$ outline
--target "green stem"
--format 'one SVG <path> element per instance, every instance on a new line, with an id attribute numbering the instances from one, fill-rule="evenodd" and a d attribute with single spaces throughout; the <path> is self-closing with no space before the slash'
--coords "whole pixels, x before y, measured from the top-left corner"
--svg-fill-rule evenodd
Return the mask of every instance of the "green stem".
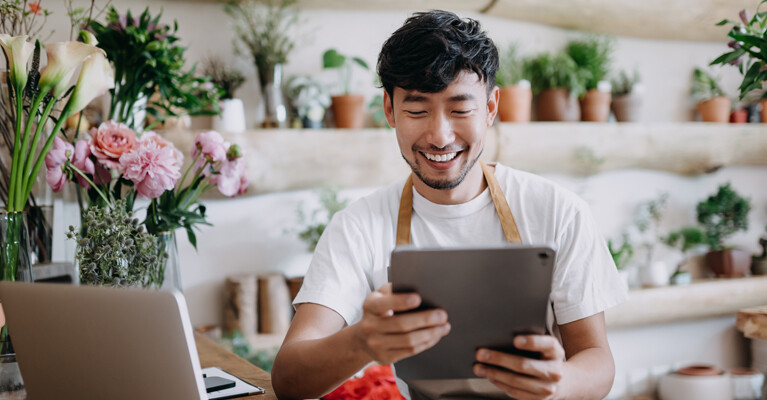
<path id="1" fill-rule="evenodd" d="M 45 157 L 51 149 L 53 145 L 54 139 L 58 133 L 66 119 L 71 114 L 70 109 L 71 99 L 65 106 L 60 115 L 54 128 L 46 141 L 44 146 L 37 158 L 30 176 L 37 176 L 38 173 L 43 163 Z M 29 197 L 32 187 L 33 181 L 30 179 L 25 186 L 24 189 L 25 198 Z"/>
<path id="2" fill-rule="evenodd" d="M 17 191 L 24 189 L 19 187 L 20 183 L 17 178 L 19 166 L 20 150 L 21 121 L 23 112 L 23 104 L 22 89 L 16 88 L 16 113 L 14 145 L 11 172 L 11 181 L 9 187 L 9 192 L 7 208 L 10 212 L 21 211 L 15 200 Z"/>
<path id="3" fill-rule="evenodd" d="M 44 127 L 49 115 L 55 104 L 55 101 L 51 100 L 45 108 L 37 125 L 33 139 L 31 148 L 29 149 L 29 153 L 23 166 L 21 178 L 24 186 L 22 187 L 27 187 L 28 182 L 34 182 L 36 176 L 30 176 L 30 172 L 32 167 L 32 162 Z M 22 154 L 26 154 L 27 150 L 25 146 L 22 150 Z M 23 201 L 23 198 L 19 199 L 17 197 L 17 201 Z M 17 196 L 21 196 L 20 192 Z M 51 134 L 54 135 L 55 131 Z M 28 124 L 29 127 L 32 124 Z"/>
<path id="4" fill-rule="evenodd" d="M 194 159 L 183 175 L 180 181 L 178 182 L 177 187 L 177 191 L 176 195 L 178 195 L 180 192 L 184 182 L 188 174 L 194 167 L 199 158 L 202 154 L 201 150 L 195 157 Z"/>
<path id="5" fill-rule="evenodd" d="M 17 182 L 24 182 L 29 178 L 23 173 L 27 171 L 26 165 L 30 163 L 30 159 L 34 156 L 37 142 L 30 148 L 30 141 L 32 126 L 35 120 L 41 102 L 46 94 L 39 92 L 33 101 L 26 124 L 23 137 L 21 139 L 21 159 L 19 159 L 17 166 L 19 167 L 16 173 Z M 35 138 L 37 136 L 37 132 L 39 132 L 47 119 L 47 115 L 43 114 L 38 121 Z M 17 191 L 16 194 L 15 204 L 19 205 L 25 203 L 25 199 L 21 197 L 21 191 Z M 55 102 L 51 101 L 48 105 Z"/>
<path id="6" fill-rule="evenodd" d="M 91 186 L 107 204 L 107 205 L 111 206 L 113 204 L 110 200 L 86 174 L 70 163 L 68 161 L 67 165 L 70 169 L 79 175 L 88 182 Z"/>

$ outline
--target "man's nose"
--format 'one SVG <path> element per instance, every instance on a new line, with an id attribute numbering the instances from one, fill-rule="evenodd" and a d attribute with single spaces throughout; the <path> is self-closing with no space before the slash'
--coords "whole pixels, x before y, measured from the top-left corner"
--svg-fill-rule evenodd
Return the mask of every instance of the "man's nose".
<path id="1" fill-rule="evenodd" d="M 438 114 L 431 117 L 429 123 L 429 143 L 439 148 L 442 148 L 454 142 L 455 137 L 450 120 L 443 115 Z"/>

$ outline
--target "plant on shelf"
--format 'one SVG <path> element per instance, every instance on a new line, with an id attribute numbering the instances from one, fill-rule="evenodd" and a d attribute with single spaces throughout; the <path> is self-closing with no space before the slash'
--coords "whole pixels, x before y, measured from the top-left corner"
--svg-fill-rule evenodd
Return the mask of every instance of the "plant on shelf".
<path id="1" fill-rule="evenodd" d="M 609 116 L 611 95 L 610 84 L 605 79 L 610 71 L 613 48 L 613 42 L 608 38 L 592 37 L 585 39 L 573 40 L 568 43 L 565 51 L 573 60 L 584 75 L 586 90 L 581 99 L 581 112 L 583 121 L 606 122 Z"/>
<path id="2" fill-rule="evenodd" d="M 349 128 L 358 129 L 362 127 L 364 122 L 364 97 L 360 95 L 351 94 L 351 85 L 354 66 L 356 65 L 366 70 L 370 70 L 368 64 L 362 59 L 358 57 L 347 56 L 340 53 L 335 49 L 328 49 L 323 55 L 323 69 L 336 69 L 339 73 L 340 83 L 343 90 L 342 95 L 332 96 L 332 108 L 336 127 L 341 128 Z"/>
<path id="3" fill-rule="evenodd" d="M 323 85 L 311 77 L 307 76 L 294 76 L 288 82 L 286 86 L 286 92 L 291 101 L 300 124 L 304 128 L 318 129 L 323 127 L 323 121 L 327 107 L 330 106 L 331 101 L 326 89 Z"/>
<path id="4" fill-rule="evenodd" d="M 496 85 L 500 87 L 499 113 L 499 117 L 502 122 L 529 122 L 531 114 L 532 91 L 530 87 L 530 76 L 529 65 L 526 60 L 521 57 L 518 50 L 517 45 L 512 43 L 505 48 L 501 52 L 498 71 L 496 73 Z"/>
<path id="5" fill-rule="evenodd" d="M 144 128 L 144 119 L 147 113 L 156 120 L 145 128 L 150 131 L 157 124 L 164 123 L 167 118 L 182 115 L 215 115 L 219 112 L 216 98 L 206 95 L 202 96 L 198 89 L 208 81 L 208 77 L 196 77 L 194 72 L 195 68 L 185 69 L 184 47 L 179 46 L 179 38 L 176 34 L 178 26 L 175 21 L 172 27 L 160 22 L 161 14 L 152 17 L 147 7 L 140 15 L 135 16 L 129 11 L 121 16 L 114 7 L 110 7 L 106 17 L 106 25 L 95 21 L 90 21 L 90 27 L 95 33 L 99 47 L 105 50 L 108 58 L 115 66 L 115 86 L 112 92 L 108 119 L 124 123 L 136 131 L 141 132 Z"/>
<path id="6" fill-rule="evenodd" d="M 333 187 L 325 187 L 318 192 L 319 200 L 321 208 L 315 209 L 308 214 L 304 210 L 302 206 L 299 206 L 298 213 L 299 223 L 302 227 L 298 234 L 300 239 L 306 243 L 308 250 L 313 252 L 327 225 L 335 214 L 345 208 L 348 203 L 348 199 L 343 199 L 339 198 L 337 189 Z"/>
<path id="7" fill-rule="evenodd" d="M 709 73 L 699 68 L 695 68 L 692 76 L 691 97 L 696 104 L 703 122 L 714 122 L 725 123 L 729 121 L 729 117 L 731 101 L 725 94 L 720 85 L 719 80 Z"/>
<path id="8" fill-rule="evenodd" d="M 575 63 L 569 55 L 562 53 L 555 54 L 543 53 L 530 59 L 529 66 L 532 90 L 536 97 L 535 106 L 537 119 L 541 121 L 576 121 L 580 119 L 580 113 L 577 99 L 585 90 L 586 75 Z"/>
<path id="9" fill-rule="evenodd" d="M 203 75 L 210 77 L 212 83 L 221 89 L 219 107 L 221 111 L 220 115 L 213 117 L 213 129 L 221 131 L 235 133 L 242 133 L 245 129 L 245 117 L 243 103 L 241 99 L 234 97 L 235 91 L 241 87 L 245 82 L 245 78 L 243 74 L 237 70 L 231 69 L 219 58 L 208 58 L 203 65 Z"/>
<path id="10" fill-rule="evenodd" d="M 631 75 L 624 70 L 621 70 L 610 80 L 611 84 L 612 95 L 611 108 L 618 122 L 635 122 L 639 120 L 639 115 L 642 101 L 641 92 L 642 91 L 641 80 L 638 70 L 635 69 Z"/>
<path id="11" fill-rule="evenodd" d="M 249 54 L 257 70 L 265 108 L 265 114 L 264 127 L 285 127 L 287 120 L 287 111 L 282 99 L 282 68 L 297 43 L 290 33 L 299 22 L 299 15 L 296 6 L 296 0 L 268 0 L 264 3 L 253 0 L 229 0 L 225 7 L 225 12 L 233 19 L 236 39 L 235 50 L 238 54 Z"/>
<path id="12" fill-rule="evenodd" d="M 629 263 L 631 262 L 634 252 L 633 246 L 629 240 L 628 235 L 624 234 L 620 246 L 619 246 L 611 240 L 608 240 L 608 249 L 618 270 L 625 270 Z"/>
<path id="13" fill-rule="evenodd" d="M 671 277 L 671 282 L 678 285 L 690 283 L 691 277 L 691 273 L 682 269 L 689 257 L 688 253 L 692 250 L 705 244 L 707 241 L 706 233 L 701 229 L 694 227 L 686 227 L 676 231 L 671 232 L 666 236 L 661 238 L 662 242 L 669 246 L 678 248 L 683 253 L 683 258 L 677 266 L 675 271 Z"/>

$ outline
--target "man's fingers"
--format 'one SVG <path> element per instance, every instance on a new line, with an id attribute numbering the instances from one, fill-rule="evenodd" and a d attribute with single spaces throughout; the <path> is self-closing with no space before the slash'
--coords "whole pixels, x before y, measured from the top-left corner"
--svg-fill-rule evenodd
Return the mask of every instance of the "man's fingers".
<path id="1" fill-rule="evenodd" d="M 474 370 L 476 375 L 486 378 L 498 386 L 497 383 L 502 383 L 504 386 L 530 394 L 536 395 L 536 398 L 547 398 L 556 394 L 557 388 L 557 382 L 548 381 L 520 374 L 505 370 L 494 368 L 490 366 L 476 364 Z"/>
<path id="2" fill-rule="evenodd" d="M 375 291 L 365 301 L 363 305 L 363 310 L 378 316 L 391 316 L 394 312 L 411 310 L 419 306 L 421 302 L 420 296 L 414 293 L 398 294 L 385 293 L 380 291 Z"/>
<path id="3" fill-rule="evenodd" d="M 380 325 L 380 331 L 387 333 L 403 333 L 415 331 L 421 329 L 445 324 L 448 320 L 448 315 L 444 310 L 438 309 L 430 310 L 401 314 L 379 321 Z"/>
<path id="4" fill-rule="evenodd" d="M 408 357 L 418 354 L 436 345 L 444 336 L 448 334 L 451 328 L 449 323 L 441 326 L 429 328 L 407 334 L 397 335 L 385 335 L 385 340 L 387 340 L 387 345 L 391 347 L 386 351 L 391 359 L 399 360 Z"/>
<path id="5" fill-rule="evenodd" d="M 524 350 L 537 352 L 541 353 L 543 359 L 548 360 L 562 360 L 565 356 L 564 350 L 559 342 L 555 337 L 547 335 L 520 335 L 514 338 L 514 346 L 519 349 Z"/>
<path id="6" fill-rule="evenodd" d="M 507 369 L 520 374 L 526 375 L 540 379 L 557 382 L 562 379 L 561 362 L 557 360 L 538 360 L 521 356 L 494 351 L 486 349 L 479 349 L 476 354 L 477 361 L 485 364 L 492 365 Z"/>

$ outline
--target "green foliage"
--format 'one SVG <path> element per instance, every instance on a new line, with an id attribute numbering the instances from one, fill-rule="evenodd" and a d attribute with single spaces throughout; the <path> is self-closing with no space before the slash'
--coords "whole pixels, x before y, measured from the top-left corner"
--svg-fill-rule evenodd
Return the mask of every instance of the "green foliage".
<path id="1" fill-rule="evenodd" d="M 344 94 L 349 94 L 352 79 L 353 65 L 356 64 L 366 70 L 369 70 L 369 66 L 362 58 L 347 56 L 340 53 L 335 49 L 328 49 L 323 55 L 323 69 L 337 69 L 339 70 L 341 82 L 344 90 Z"/>
<path id="2" fill-rule="evenodd" d="M 610 70 L 613 47 L 613 42 L 608 38 L 592 37 L 587 39 L 575 40 L 569 42 L 566 47 L 566 53 L 572 58 L 575 63 L 584 73 L 586 90 L 596 89 L 599 82 L 605 79 Z"/>
<path id="3" fill-rule="evenodd" d="M 179 228 L 185 229 L 189 241 L 196 250 L 196 235 L 194 231 L 196 224 L 211 225 L 206 219 L 206 206 L 197 202 L 202 193 L 208 189 L 204 175 L 194 177 L 191 185 L 179 190 L 165 190 L 160 197 L 152 200 L 143 223 L 146 227 L 148 232 L 155 234 L 174 231 Z"/>
<path id="4" fill-rule="evenodd" d="M 611 78 L 612 94 L 614 96 L 618 96 L 625 95 L 630 93 L 634 90 L 634 86 L 639 83 L 641 79 L 639 74 L 636 68 L 631 76 L 624 70 L 619 71 L 617 75 L 612 80 Z"/>
<path id="5" fill-rule="evenodd" d="M 733 25 L 727 35 L 731 40 L 729 44 L 731 50 L 723 54 L 710 63 L 710 65 L 736 65 L 743 76 L 743 80 L 739 88 L 741 101 L 751 92 L 761 92 L 762 98 L 767 98 L 767 91 L 762 90 L 763 83 L 767 80 L 767 12 L 759 12 L 760 8 L 767 0 L 761 0 L 754 15 L 750 19 L 747 10 L 742 10 L 739 15 L 740 22 L 726 19 L 716 24 L 718 26 Z"/>
<path id="6" fill-rule="evenodd" d="M 699 102 L 705 101 L 718 96 L 723 96 L 724 92 L 719 84 L 718 79 L 700 68 L 694 68 L 692 80 L 691 95 L 694 101 Z"/>
<path id="7" fill-rule="evenodd" d="M 678 231 L 671 232 L 668 236 L 662 238 L 662 241 L 669 246 L 674 247 L 678 247 L 682 252 L 686 252 L 696 247 L 707 243 L 708 240 L 705 232 L 699 228 L 691 227 L 685 227 Z"/>
<path id="8" fill-rule="evenodd" d="M 517 84 L 520 80 L 530 80 L 530 74 L 528 62 L 520 56 L 517 45 L 513 43 L 501 50 L 499 67 L 496 73 L 496 84 L 500 87 L 513 85 Z"/>
<path id="9" fill-rule="evenodd" d="M 25 35 L 45 41 L 53 35 L 54 31 L 52 31 L 44 38 L 38 37 L 46 23 L 47 19 L 51 12 L 40 5 L 40 1 L 36 2 L 34 7 L 28 0 L 3 0 L 0 4 L 0 33 L 12 36 L 20 36 Z"/>
<path id="10" fill-rule="evenodd" d="M 580 69 L 570 56 L 564 53 L 560 53 L 553 55 L 546 53 L 542 53 L 530 60 L 528 64 L 528 68 L 531 79 L 531 86 L 534 94 L 538 94 L 544 90 L 558 88 L 567 88 L 570 92 L 571 96 L 579 96 L 584 93 L 586 89 L 585 85 L 588 77 L 584 71 Z"/>
<path id="11" fill-rule="evenodd" d="M 749 200 L 742 197 L 728 183 L 719 187 L 717 193 L 698 203 L 696 208 L 698 222 L 703 225 L 706 239 L 706 243 L 712 251 L 715 251 L 724 249 L 723 242 L 726 238 L 739 231 L 743 231 L 748 229 L 748 213 L 751 207 Z"/>
<path id="12" fill-rule="evenodd" d="M 245 80 L 245 76 L 239 71 L 233 69 L 229 69 L 222 60 L 215 58 L 210 58 L 205 63 L 203 69 L 203 75 L 210 77 L 211 82 L 222 89 L 221 99 L 232 99 L 236 90 L 244 84 Z"/>
<path id="13" fill-rule="evenodd" d="M 613 244 L 612 240 L 608 240 L 608 248 L 616 266 L 617 270 L 622 270 L 626 268 L 626 267 L 633 257 L 634 251 L 633 247 L 629 240 L 627 235 L 624 235 L 622 244 L 618 247 Z"/>
<path id="14" fill-rule="evenodd" d="M 114 207 L 89 207 L 82 216 L 82 233 L 77 232 L 73 226 L 69 226 L 68 238 L 77 240 L 76 259 L 79 265 L 81 282 L 85 284 L 113 286 L 137 286 L 148 287 L 156 283 L 157 272 L 168 255 L 164 252 L 158 255 L 158 241 L 154 235 L 146 233 L 131 211 L 127 211 L 125 199 L 115 201 Z"/>
<path id="15" fill-rule="evenodd" d="M 135 104 L 142 98 L 152 99 L 146 106 L 147 113 L 157 118 L 158 122 L 164 121 L 167 116 L 176 116 L 179 110 L 183 110 L 190 115 L 213 115 L 219 112 L 216 98 L 199 90 L 209 79 L 194 77 L 194 66 L 189 70 L 184 69 L 186 48 L 178 46 L 177 27 L 176 21 L 172 26 L 160 23 L 161 13 L 152 18 L 147 7 L 139 16 L 134 17 L 129 10 L 125 16 L 120 16 L 114 7 L 110 7 L 106 17 L 106 26 L 92 20 L 90 26 L 99 42 L 97 46 L 104 50 L 115 68 L 115 88 L 110 90 L 112 94 L 109 118 L 134 126 Z M 159 99 L 152 98 L 154 94 L 159 94 Z"/>
<path id="16" fill-rule="evenodd" d="M 241 54 L 240 46 L 244 46 L 250 54 L 261 75 L 261 84 L 265 82 L 265 71 L 278 64 L 286 64 L 289 55 L 295 47 L 295 41 L 290 35 L 291 28 L 298 23 L 298 11 L 294 6 L 297 0 L 268 0 L 264 3 L 253 0 L 229 0 L 224 10 L 235 22 L 234 26 L 236 35 L 235 50 Z"/>
<path id="17" fill-rule="evenodd" d="M 391 129 L 387 122 L 384 109 L 383 98 L 383 94 L 378 94 L 372 98 L 368 105 L 370 111 L 373 119 L 374 124 L 379 127 L 383 127 Z"/>
<path id="18" fill-rule="evenodd" d="M 308 217 L 301 206 L 298 210 L 299 222 L 303 227 L 299 234 L 299 238 L 306 243 L 309 251 L 314 251 L 315 248 L 327 225 L 336 213 L 346 207 L 348 203 L 348 199 L 339 199 L 338 194 L 336 189 L 332 187 L 327 187 L 319 190 L 319 198 L 322 208 L 313 210 Z"/>
<path id="19" fill-rule="evenodd" d="M 271 372 L 277 352 L 280 348 L 276 347 L 270 349 L 254 350 L 250 343 L 239 330 L 236 330 L 228 335 L 224 335 L 220 344 L 245 360 L 267 372 Z"/>

